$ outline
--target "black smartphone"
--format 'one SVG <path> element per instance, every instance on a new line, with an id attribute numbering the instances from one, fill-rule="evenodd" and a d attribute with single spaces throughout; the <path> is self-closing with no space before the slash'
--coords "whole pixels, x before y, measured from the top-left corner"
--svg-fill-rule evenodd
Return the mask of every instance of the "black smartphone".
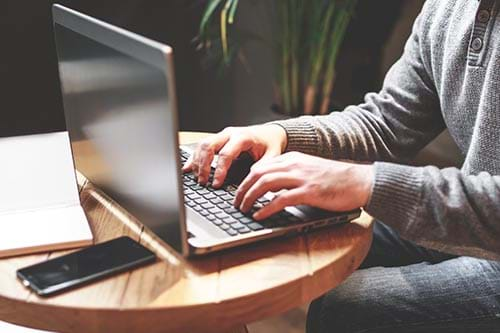
<path id="1" fill-rule="evenodd" d="M 150 263 L 156 260 L 155 254 L 140 244 L 128 237 L 122 237 L 96 245 L 41 263 L 17 270 L 17 276 L 25 286 L 30 288 L 41 296 L 49 296 L 108 276 L 117 273 Z"/>

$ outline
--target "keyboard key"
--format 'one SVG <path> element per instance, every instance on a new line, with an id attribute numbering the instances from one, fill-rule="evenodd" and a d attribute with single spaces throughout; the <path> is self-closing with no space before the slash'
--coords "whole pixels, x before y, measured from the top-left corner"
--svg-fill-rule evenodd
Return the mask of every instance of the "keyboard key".
<path id="1" fill-rule="evenodd" d="M 232 229 L 227 229 L 229 230 L 225 230 L 230 236 L 234 236 L 238 235 L 238 232 L 237 231 Z"/>
<path id="2" fill-rule="evenodd" d="M 248 228 L 244 226 L 244 227 L 237 230 L 240 234 L 242 234 L 247 233 L 251 231 L 252 230 Z"/>
<path id="3" fill-rule="evenodd" d="M 208 211 L 213 214 L 218 214 L 216 213 L 222 212 L 219 208 L 215 207 L 211 208 L 208 210 Z"/>
<path id="4" fill-rule="evenodd" d="M 201 210 L 203 211 L 199 211 L 199 214 L 203 216 L 207 216 L 211 214 L 207 211 L 205 210 Z"/>
<path id="5" fill-rule="evenodd" d="M 224 200 L 232 202 L 233 198 L 234 197 L 228 194 L 225 194 L 220 197 L 220 198 Z"/>
<path id="6" fill-rule="evenodd" d="M 225 190 L 228 192 L 235 192 L 237 191 L 237 187 L 233 185 L 229 185 L 225 187 Z"/>
<path id="7" fill-rule="evenodd" d="M 235 213 L 231 213 L 231 215 L 235 218 L 239 219 L 245 217 L 240 211 L 236 211 Z"/>
<path id="8" fill-rule="evenodd" d="M 224 202 L 216 205 L 218 206 L 216 207 L 220 207 L 219 208 L 224 210 L 228 209 L 232 207 L 230 204 Z"/>
<path id="9" fill-rule="evenodd" d="M 210 214 L 206 216 L 206 219 L 210 220 L 208 221 L 212 221 L 219 220 L 214 216 L 216 215 Z"/>
<path id="10" fill-rule="evenodd" d="M 217 198 L 217 196 L 211 192 L 210 192 L 202 197 L 206 198 L 205 199 L 209 200 Z"/>
<path id="11" fill-rule="evenodd" d="M 197 205 L 196 205 L 192 207 L 194 210 L 198 212 L 204 210 L 201 206 Z"/>
<path id="12" fill-rule="evenodd" d="M 241 223 L 246 223 L 244 224 L 254 222 L 254 220 L 248 217 L 244 216 L 243 217 L 238 219 Z"/>
<path id="13" fill-rule="evenodd" d="M 222 224 L 218 227 L 221 229 L 225 231 L 230 229 L 232 228 L 228 225 L 226 224 Z"/>
<path id="14" fill-rule="evenodd" d="M 196 182 L 194 185 L 190 186 L 193 190 L 198 191 L 204 188 L 204 187 L 199 184 Z"/>
<path id="15" fill-rule="evenodd" d="M 189 207 L 193 207 L 197 205 L 194 201 L 186 201 L 186 203 Z"/>
<path id="16" fill-rule="evenodd" d="M 230 206 L 229 208 L 223 210 L 227 213 L 230 214 L 234 214 L 239 212 L 234 206 Z"/>
<path id="17" fill-rule="evenodd" d="M 216 213 L 215 216 L 218 218 L 222 219 L 228 216 L 227 215 L 227 214 L 223 212 L 218 212 L 220 213 Z"/>
<path id="18" fill-rule="evenodd" d="M 205 188 L 202 189 L 196 192 L 201 195 L 205 195 L 210 193 L 210 191 L 209 191 Z"/>
<path id="19" fill-rule="evenodd" d="M 254 231 L 263 230 L 264 228 L 261 224 L 254 222 L 252 223 L 247 224 L 247 227 Z"/>
<path id="20" fill-rule="evenodd" d="M 218 204 L 224 202 L 224 201 L 217 197 L 213 198 L 215 199 L 210 199 L 210 202 L 214 204 Z"/>
<path id="21" fill-rule="evenodd" d="M 204 203 L 200 206 L 203 207 L 205 209 L 209 209 L 214 207 L 211 203 L 205 202 L 207 203 Z"/>
<path id="22" fill-rule="evenodd" d="M 191 193 L 193 194 L 188 194 L 187 196 L 188 198 L 193 200 L 201 198 L 201 196 L 195 193 Z"/>
<path id="23" fill-rule="evenodd" d="M 222 219 L 224 220 L 223 221 L 228 224 L 238 223 L 238 221 L 232 217 L 226 217 Z"/>
<path id="24" fill-rule="evenodd" d="M 258 210 L 262 208 L 263 208 L 264 205 L 260 203 L 257 202 L 257 204 L 256 202 L 252 208 L 253 209 Z"/>
<path id="25" fill-rule="evenodd" d="M 214 225 L 219 226 L 223 225 L 224 224 L 221 220 L 217 219 L 211 221 Z"/>
<path id="26" fill-rule="evenodd" d="M 202 205 L 200 204 L 208 203 L 208 201 L 206 199 L 202 198 L 198 198 L 194 200 L 196 203 Z"/>
<path id="27" fill-rule="evenodd" d="M 257 202 L 263 204 L 267 204 L 271 201 L 269 199 L 262 197 L 258 199 L 257 198 Z"/>
<path id="28" fill-rule="evenodd" d="M 234 229 L 238 230 L 243 228 L 247 228 L 244 225 L 238 222 L 237 223 L 231 224 L 231 227 Z"/>

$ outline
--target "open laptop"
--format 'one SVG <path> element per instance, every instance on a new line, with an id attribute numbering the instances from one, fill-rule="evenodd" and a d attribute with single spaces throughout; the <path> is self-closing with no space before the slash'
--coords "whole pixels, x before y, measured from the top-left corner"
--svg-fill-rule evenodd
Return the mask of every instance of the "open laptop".
<path id="1" fill-rule="evenodd" d="M 264 221 L 256 221 L 234 208 L 232 204 L 237 184 L 227 184 L 219 190 L 198 185 L 193 174 L 182 174 L 181 165 L 193 151 L 191 146 L 179 147 L 176 96 L 172 48 L 58 5 L 53 5 L 53 17 L 65 116 L 77 169 L 92 182 L 139 220 L 162 240 L 183 255 L 203 254 L 257 241 L 349 221 L 359 216 L 360 210 L 343 213 L 332 213 L 304 206 L 291 207 Z M 272 193 L 258 200 L 255 209 L 272 199 Z M 246 170 L 245 161 L 238 161 L 232 168 Z"/>

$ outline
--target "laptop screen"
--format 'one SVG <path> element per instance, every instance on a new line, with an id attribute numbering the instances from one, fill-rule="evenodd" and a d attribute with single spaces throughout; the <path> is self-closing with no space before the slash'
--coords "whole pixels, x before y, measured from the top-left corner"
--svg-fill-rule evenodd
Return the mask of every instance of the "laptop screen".
<path id="1" fill-rule="evenodd" d="M 57 12 L 59 8 L 54 8 L 55 32 L 66 121 L 71 141 L 76 168 L 94 184 L 101 189 L 178 252 L 183 252 L 182 234 L 183 230 L 183 204 L 179 190 L 179 173 L 177 135 L 177 120 L 173 93 L 169 94 L 168 75 L 173 75 L 167 65 L 167 56 L 158 49 L 157 44 L 149 45 L 146 40 L 77 13 L 65 11 Z M 158 59 L 164 58 L 161 64 L 148 62 L 149 51 Z M 142 57 L 134 57 L 135 52 Z"/>

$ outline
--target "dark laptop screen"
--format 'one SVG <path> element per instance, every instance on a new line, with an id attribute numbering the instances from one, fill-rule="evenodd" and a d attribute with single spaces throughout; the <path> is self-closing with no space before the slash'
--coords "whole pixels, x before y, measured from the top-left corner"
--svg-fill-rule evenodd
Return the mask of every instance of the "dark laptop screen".
<path id="1" fill-rule="evenodd" d="M 62 91 L 67 127 L 70 134 L 76 167 L 80 172 L 143 223 L 178 252 L 182 252 L 182 235 L 180 219 L 183 215 L 183 205 L 179 190 L 178 148 L 176 139 L 177 128 L 174 96 L 169 95 L 167 76 L 169 70 L 166 58 L 163 68 L 147 63 L 101 41 L 116 38 L 118 43 L 127 42 L 127 38 L 116 31 L 107 31 L 101 25 L 98 31 L 93 33 L 103 38 L 90 38 L 88 32 L 96 22 L 88 22 L 83 25 L 80 33 L 58 23 L 56 18 L 55 31 Z M 142 46 L 135 40 L 130 47 L 131 51 Z"/>

